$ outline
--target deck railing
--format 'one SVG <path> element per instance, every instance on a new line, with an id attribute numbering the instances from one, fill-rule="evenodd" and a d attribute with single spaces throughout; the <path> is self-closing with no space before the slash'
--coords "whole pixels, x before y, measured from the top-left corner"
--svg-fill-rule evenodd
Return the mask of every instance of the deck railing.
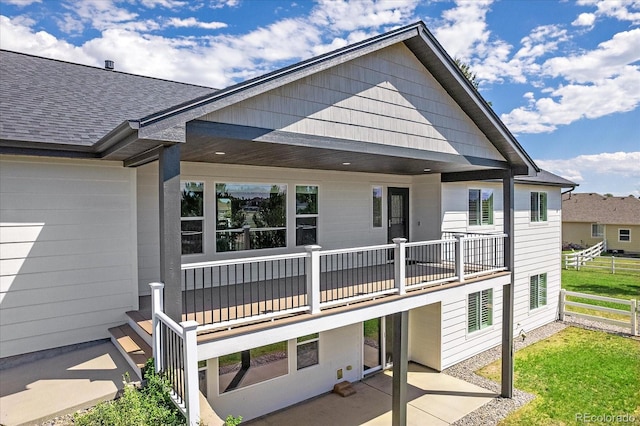
<path id="1" fill-rule="evenodd" d="M 405 239 L 397 239 L 391 244 L 323 251 L 320 246 L 307 246 L 302 253 L 207 262 L 182 265 L 183 309 L 187 319 L 197 321 L 201 331 L 227 327 L 305 312 L 317 313 L 326 308 L 412 291 L 455 281 L 459 281 L 504 270 L 504 234 L 474 235 L 457 234 L 455 238 L 407 243 Z"/>
<path id="2" fill-rule="evenodd" d="M 155 368 L 157 372 L 167 379 L 171 388 L 170 396 L 175 405 L 186 417 L 188 426 L 200 424 L 199 390 L 198 373 L 197 342 L 196 331 L 199 323 L 192 321 L 184 321 L 178 324 L 164 313 L 163 294 L 164 284 L 160 283 L 150 283 L 152 294 L 152 325 L 153 353 Z"/>

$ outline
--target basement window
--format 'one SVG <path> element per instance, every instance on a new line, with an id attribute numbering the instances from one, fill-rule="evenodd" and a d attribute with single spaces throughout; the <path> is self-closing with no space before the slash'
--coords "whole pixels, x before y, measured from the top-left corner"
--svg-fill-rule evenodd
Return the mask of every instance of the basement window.
<path id="1" fill-rule="evenodd" d="M 297 368 L 298 370 L 315 365 L 319 364 L 319 333 L 314 333 L 306 336 L 298 337 L 296 342 L 297 350 Z"/>
<path id="2" fill-rule="evenodd" d="M 288 360 L 287 341 L 283 341 L 224 356 L 218 358 L 219 380 L 219 394 L 221 394 L 249 386 L 288 374 Z"/>

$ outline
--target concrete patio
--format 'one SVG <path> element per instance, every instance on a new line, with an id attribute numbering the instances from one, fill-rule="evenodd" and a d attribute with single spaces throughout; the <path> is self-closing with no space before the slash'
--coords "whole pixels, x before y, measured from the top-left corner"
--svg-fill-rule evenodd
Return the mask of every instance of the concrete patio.
<path id="1" fill-rule="evenodd" d="M 252 426 L 298 425 L 315 426 L 333 425 L 338 426 L 353 426 L 360 425 L 377 426 L 390 425 L 392 421 L 391 402 L 392 375 L 389 370 L 353 384 L 357 394 L 344 398 L 335 394 L 328 394 L 246 423 Z M 408 393 L 407 424 L 413 426 L 435 426 L 451 424 L 493 399 L 497 394 L 472 384 L 416 364 L 410 363 L 408 377 Z"/>
<path id="2" fill-rule="evenodd" d="M 73 412 L 79 409 L 90 407 L 103 400 L 113 399 L 118 390 L 123 387 L 123 376 L 127 371 L 133 380 L 138 380 L 127 363 L 112 343 L 105 342 L 49 357 L 31 361 L 13 367 L 0 370 L 0 424 L 8 426 L 21 425 L 32 425 L 57 416 Z"/>

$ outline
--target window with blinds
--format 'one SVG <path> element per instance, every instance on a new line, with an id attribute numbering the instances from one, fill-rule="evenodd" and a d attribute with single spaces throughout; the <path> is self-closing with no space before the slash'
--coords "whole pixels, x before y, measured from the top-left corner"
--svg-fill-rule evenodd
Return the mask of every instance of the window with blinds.
<path id="1" fill-rule="evenodd" d="M 547 273 L 541 273 L 543 274 L 534 275 L 530 277 L 530 309 L 532 310 L 547 305 Z"/>
<path id="2" fill-rule="evenodd" d="M 488 289 L 469 294 L 468 299 L 468 332 L 471 333 L 488 327 L 492 325 L 493 308 L 492 299 L 492 289 Z"/>
<path id="3" fill-rule="evenodd" d="M 531 192 L 531 199 L 530 216 L 531 222 L 547 222 L 547 192 Z"/>
<path id="4" fill-rule="evenodd" d="M 469 226 L 493 225 L 494 221 L 493 208 L 493 190 L 477 189 L 469 189 L 468 196 L 468 210 Z"/>

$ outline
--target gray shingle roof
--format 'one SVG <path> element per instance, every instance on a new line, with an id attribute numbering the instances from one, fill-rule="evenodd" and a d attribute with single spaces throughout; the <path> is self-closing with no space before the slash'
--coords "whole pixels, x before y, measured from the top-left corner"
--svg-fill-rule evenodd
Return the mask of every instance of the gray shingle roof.
<path id="1" fill-rule="evenodd" d="M 607 224 L 622 225 L 640 225 L 640 199 L 632 197 L 606 197 L 596 193 L 571 193 L 563 195 L 562 206 L 562 218 L 563 222 L 583 222 Z"/>
<path id="2" fill-rule="evenodd" d="M 41 142 L 71 145 L 91 146 L 126 120 L 135 120 L 155 112 L 213 92 L 215 89 L 102 69 L 8 51 L 0 49 L 0 139 L 7 140 Z"/>
<path id="3" fill-rule="evenodd" d="M 559 186 L 565 188 L 575 187 L 579 185 L 562 177 L 561 177 L 545 170 L 540 170 L 536 176 L 519 176 L 515 178 L 515 181 L 519 183 L 538 184 L 543 184 L 548 185 Z"/>

